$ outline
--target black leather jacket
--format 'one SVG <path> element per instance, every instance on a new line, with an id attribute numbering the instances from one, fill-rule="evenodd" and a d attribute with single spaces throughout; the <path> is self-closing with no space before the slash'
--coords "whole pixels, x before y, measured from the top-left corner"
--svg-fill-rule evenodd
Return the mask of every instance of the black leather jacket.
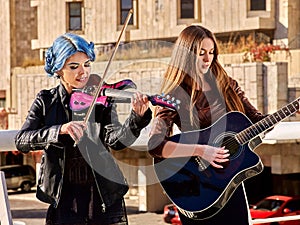
<path id="1" fill-rule="evenodd" d="M 69 107 L 69 101 L 70 97 L 61 84 L 49 90 L 43 90 L 38 94 L 31 107 L 25 122 L 15 138 L 15 143 L 18 150 L 24 153 L 34 150 L 44 150 L 43 153 L 37 187 L 37 198 L 44 202 L 57 206 L 62 188 L 64 175 L 65 157 L 66 148 L 74 148 L 74 143 L 69 135 L 60 135 L 59 132 L 61 125 L 70 121 L 71 117 Z M 93 168 L 96 173 L 95 179 L 99 193 L 103 201 L 104 206 L 109 206 L 113 204 L 116 199 L 120 199 L 128 190 L 127 184 L 118 166 L 109 152 L 109 149 L 120 150 L 132 144 L 140 134 L 141 129 L 145 127 L 151 121 L 152 113 L 149 108 L 143 117 L 138 116 L 133 110 L 122 126 L 119 122 L 115 104 L 109 107 L 105 107 L 97 104 L 92 114 L 95 118 L 88 122 L 88 128 L 86 134 L 78 146 L 82 154 L 85 159 L 89 158 L 89 165 Z"/>

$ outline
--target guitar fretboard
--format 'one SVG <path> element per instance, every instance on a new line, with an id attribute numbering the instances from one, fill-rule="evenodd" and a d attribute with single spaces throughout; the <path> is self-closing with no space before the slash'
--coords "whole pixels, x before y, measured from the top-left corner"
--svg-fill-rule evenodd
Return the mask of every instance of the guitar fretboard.
<path id="1" fill-rule="evenodd" d="M 300 97 L 282 108 L 276 112 L 268 116 L 256 123 L 245 129 L 239 133 L 235 135 L 235 137 L 238 141 L 240 144 L 244 144 L 248 142 L 255 137 L 264 132 L 270 129 L 276 125 L 276 124 L 295 113 L 299 110 L 299 101 Z"/>

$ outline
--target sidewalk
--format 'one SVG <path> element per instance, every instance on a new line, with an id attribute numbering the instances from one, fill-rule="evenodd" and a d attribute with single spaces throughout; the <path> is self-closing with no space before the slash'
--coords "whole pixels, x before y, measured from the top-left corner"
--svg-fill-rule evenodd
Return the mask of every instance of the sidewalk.
<path id="1" fill-rule="evenodd" d="M 21 222 L 25 223 L 25 225 L 43 225 L 48 205 L 43 203 L 39 201 L 35 198 L 35 192 L 27 193 L 26 194 L 9 192 L 9 198 L 11 211 L 14 223 Z M 137 200 L 131 199 L 125 199 L 127 207 L 128 218 L 129 220 L 129 225 L 167 225 L 163 220 L 163 214 L 146 212 L 138 212 Z"/>

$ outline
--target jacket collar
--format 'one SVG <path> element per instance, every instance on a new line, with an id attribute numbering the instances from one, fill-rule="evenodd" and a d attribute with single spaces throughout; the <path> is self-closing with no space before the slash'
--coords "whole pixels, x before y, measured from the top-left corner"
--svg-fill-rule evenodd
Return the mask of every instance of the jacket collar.
<path id="1" fill-rule="evenodd" d="M 61 98 L 61 100 L 64 104 L 67 103 L 69 104 L 70 96 L 64 87 L 62 83 L 60 83 L 58 87 L 58 92 Z"/>

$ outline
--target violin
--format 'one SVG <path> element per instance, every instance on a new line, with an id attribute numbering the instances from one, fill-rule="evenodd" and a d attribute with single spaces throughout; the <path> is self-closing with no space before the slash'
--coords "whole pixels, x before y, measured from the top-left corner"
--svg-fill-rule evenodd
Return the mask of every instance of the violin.
<path id="1" fill-rule="evenodd" d="M 95 104 L 100 104 L 107 107 L 114 103 L 130 103 L 134 92 L 125 91 L 123 90 L 130 89 L 136 89 L 136 85 L 133 81 L 129 79 L 125 79 L 115 83 L 111 84 L 104 83 L 100 89 L 100 93 L 97 98 Z M 82 89 L 73 89 L 73 92 L 71 96 L 70 103 L 70 107 L 72 111 L 81 111 L 87 109 L 92 103 L 95 94 L 96 86 L 92 83 L 97 83 L 97 79 L 101 77 L 95 74 L 91 74 L 91 76 L 87 85 L 87 86 Z M 161 106 L 166 107 L 172 110 L 178 110 L 179 108 L 180 101 L 169 95 L 165 95 L 147 95 L 148 99 L 153 106 Z"/>

